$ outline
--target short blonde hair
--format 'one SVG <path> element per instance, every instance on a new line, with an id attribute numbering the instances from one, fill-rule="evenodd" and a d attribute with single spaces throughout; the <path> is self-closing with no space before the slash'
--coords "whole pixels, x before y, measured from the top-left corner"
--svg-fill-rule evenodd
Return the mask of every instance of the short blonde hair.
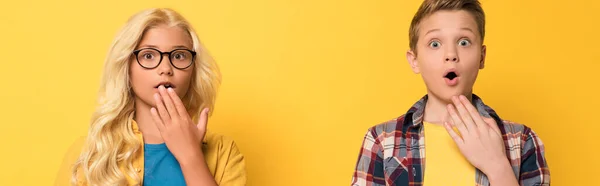
<path id="1" fill-rule="evenodd" d="M 445 10 L 464 10 L 470 13 L 474 16 L 482 42 L 485 35 L 485 15 L 480 3 L 478 0 L 425 0 L 420 6 L 418 10 L 415 14 L 412 20 L 409 30 L 409 46 L 412 51 L 416 52 L 416 45 L 418 41 L 419 29 L 418 30 L 419 25 L 423 19 L 432 14 L 438 11 Z"/>

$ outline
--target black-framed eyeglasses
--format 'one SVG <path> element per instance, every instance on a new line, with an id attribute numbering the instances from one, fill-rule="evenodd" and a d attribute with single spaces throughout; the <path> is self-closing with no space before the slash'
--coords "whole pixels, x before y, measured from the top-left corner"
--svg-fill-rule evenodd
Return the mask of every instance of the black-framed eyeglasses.
<path id="1" fill-rule="evenodd" d="M 164 54 L 168 54 L 170 63 L 174 67 L 178 69 L 185 69 L 189 67 L 193 64 L 196 52 L 188 49 L 176 49 L 169 52 L 163 52 L 157 49 L 153 48 L 143 48 L 133 51 L 133 52 L 139 65 L 144 68 L 149 69 L 153 69 L 159 66 L 162 61 Z"/>

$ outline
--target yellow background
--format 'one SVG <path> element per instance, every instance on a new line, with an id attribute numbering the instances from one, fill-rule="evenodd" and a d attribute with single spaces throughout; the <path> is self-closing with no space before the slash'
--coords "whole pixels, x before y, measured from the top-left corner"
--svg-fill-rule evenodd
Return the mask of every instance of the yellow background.
<path id="1" fill-rule="evenodd" d="M 0 146 L 2 150 L 0 161 L 0 185 L 50 185 L 53 181 L 61 159 L 68 146 L 79 136 L 86 134 L 90 116 L 94 108 L 101 70 L 108 47 L 115 34 L 130 15 L 149 7 L 170 7 L 179 11 L 192 22 L 204 42 L 219 64 L 224 75 L 215 113 L 209 123 L 210 129 L 234 138 L 246 157 L 250 185 L 272 186 L 287 185 L 349 185 L 364 134 L 369 127 L 402 114 L 426 92 L 420 76 L 412 73 L 404 56 L 408 43 L 408 25 L 420 2 L 415 0 L 344 0 L 334 1 L 312 0 L 278 0 L 126 1 L 25 1 L 3 1 L 0 13 Z M 474 90 L 504 118 L 527 124 L 536 131 L 545 143 L 554 185 L 584 185 L 596 179 L 600 162 L 596 160 L 600 145 L 598 131 L 600 50 L 600 40 L 597 35 L 600 4 L 596 1 L 523 0 L 483 0 L 487 17 L 487 36 L 488 55 L 486 68 L 480 74 Z"/>

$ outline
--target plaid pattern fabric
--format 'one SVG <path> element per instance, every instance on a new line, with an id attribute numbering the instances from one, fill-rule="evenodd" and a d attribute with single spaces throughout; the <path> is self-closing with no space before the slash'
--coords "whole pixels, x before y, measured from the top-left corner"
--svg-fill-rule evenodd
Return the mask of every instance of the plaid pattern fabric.
<path id="1" fill-rule="evenodd" d="M 351 185 L 356 186 L 377 186 L 382 185 L 415 186 L 423 185 L 423 175 L 426 161 L 424 136 L 423 117 L 425 104 L 427 100 L 427 94 L 422 99 L 412 106 L 407 113 L 393 120 L 375 126 L 369 129 L 364 138 L 352 180 Z M 475 94 L 473 94 L 473 103 L 482 116 L 494 118 L 499 125 L 506 149 L 507 157 L 520 184 L 524 186 L 550 185 L 550 173 L 544 155 L 544 147 L 542 142 L 533 130 L 524 125 L 503 120 Z M 490 185 L 488 178 L 479 169 L 474 176 L 474 186 L 485 186 Z"/>

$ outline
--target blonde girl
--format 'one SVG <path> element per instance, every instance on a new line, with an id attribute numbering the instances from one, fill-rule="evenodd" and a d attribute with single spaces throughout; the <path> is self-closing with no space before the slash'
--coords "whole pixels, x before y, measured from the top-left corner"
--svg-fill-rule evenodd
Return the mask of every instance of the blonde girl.
<path id="1" fill-rule="evenodd" d="M 202 45 L 190 23 L 179 14 L 171 9 L 148 9 L 133 15 L 117 35 L 110 48 L 105 64 L 99 92 L 99 105 L 94 112 L 87 137 L 78 141 L 70 148 L 59 171 L 56 185 L 138 185 L 142 186 L 161 185 L 245 185 L 246 179 L 244 158 L 232 140 L 206 130 L 207 120 L 210 111 L 214 106 L 216 92 L 220 79 L 218 68 Z"/>

